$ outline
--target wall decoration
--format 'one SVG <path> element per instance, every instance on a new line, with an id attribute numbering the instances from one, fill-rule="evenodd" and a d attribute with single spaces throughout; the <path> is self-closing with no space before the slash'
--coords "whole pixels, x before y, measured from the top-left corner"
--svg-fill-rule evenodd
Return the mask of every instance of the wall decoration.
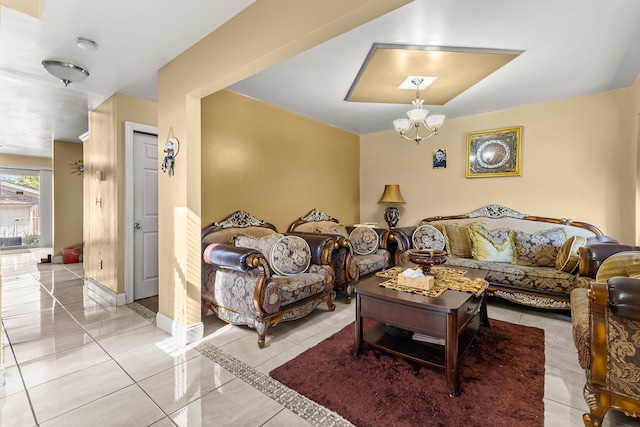
<path id="1" fill-rule="evenodd" d="M 433 150 L 433 168 L 446 168 L 447 164 L 446 150 L 444 149 L 435 149 L 437 150 Z"/>
<path id="2" fill-rule="evenodd" d="M 84 169 L 83 160 L 78 160 L 71 164 L 70 165 L 71 169 L 71 174 L 76 174 L 74 175 L 80 176 L 84 174 Z"/>
<path id="3" fill-rule="evenodd" d="M 162 165 L 162 171 L 167 172 L 170 177 L 174 174 L 175 159 L 179 153 L 180 147 L 178 139 L 174 137 L 170 137 L 166 142 L 163 151 L 165 154 Z"/>
<path id="4" fill-rule="evenodd" d="M 466 178 L 479 177 L 516 176 L 521 175 L 521 137 L 522 127 L 512 127 L 510 128 L 498 129 L 486 131 L 467 133 L 467 159 Z"/>

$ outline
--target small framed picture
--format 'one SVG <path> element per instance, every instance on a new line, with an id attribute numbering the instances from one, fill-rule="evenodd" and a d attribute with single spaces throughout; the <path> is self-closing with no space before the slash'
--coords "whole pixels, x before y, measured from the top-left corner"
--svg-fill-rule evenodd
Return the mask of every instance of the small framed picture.
<path id="1" fill-rule="evenodd" d="M 446 168 L 447 159 L 446 154 L 446 150 L 444 149 L 435 149 L 437 150 L 433 150 L 433 168 Z"/>

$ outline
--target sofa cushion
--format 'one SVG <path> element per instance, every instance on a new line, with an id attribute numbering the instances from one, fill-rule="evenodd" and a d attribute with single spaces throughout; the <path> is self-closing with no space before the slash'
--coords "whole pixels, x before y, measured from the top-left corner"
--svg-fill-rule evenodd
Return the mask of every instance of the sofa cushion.
<path id="1" fill-rule="evenodd" d="M 379 237 L 375 230 L 369 227 L 360 226 L 353 229 L 349 236 L 354 252 L 359 255 L 367 255 L 376 251 L 379 246 Z"/>
<path id="2" fill-rule="evenodd" d="M 316 227 L 314 230 L 315 233 L 328 234 L 337 234 L 347 238 L 349 237 L 349 234 L 345 226 L 341 224 L 336 225 L 328 227 Z"/>
<path id="3" fill-rule="evenodd" d="M 248 248 L 257 250 L 261 252 L 265 257 L 269 257 L 273 246 L 276 242 L 285 236 L 279 233 L 273 233 L 268 235 L 258 237 L 250 235 L 238 235 L 233 238 L 235 246 Z"/>
<path id="4" fill-rule="evenodd" d="M 305 272 L 309 266 L 311 261 L 311 251 L 307 242 L 299 236 L 282 236 L 273 246 L 271 249 L 269 261 L 272 268 L 277 274 L 284 275 L 291 275 Z"/>
<path id="5" fill-rule="evenodd" d="M 387 250 L 379 249 L 374 253 L 366 255 L 359 255 L 356 257 L 358 273 L 359 277 L 362 277 L 372 272 L 381 270 L 389 266 L 390 254 Z"/>
<path id="6" fill-rule="evenodd" d="M 445 239 L 443 233 L 431 225 L 421 225 L 412 233 L 412 241 L 414 249 L 422 249 L 443 250 L 445 246 Z"/>
<path id="7" fill-rule="evenodd" d="M 442 228 L 446 243 L 445 247 L 449 256 L 454 256 L 468 258 L 472 258 L 472 244 L 469 232 L 469 226 L 463 226 L 451 224 L 444 224 Z"/>
<path id="8" fill-rule="evenodd" d="M 278 299 L 279 307 L 284 307 L 312 296 L 323 292 L 326 288 L 325 278 L 323 275 L 315 273 L 300 274 L 285 276 L 273 276 L 268 284 L 277 286 L 277 292 L 270 295 L 273 300 Z M 262 304 L 266 306 L 266 301 Z M 269 301 L 273 304 L 275 302 Z"/>
<path id="9" fill-rule="evenodd" d="M 579 277 L 577 281 L 575 275 L 551 268 L 547 267 L 524 266 L 508 263 L 501 263 L 464 258 L 448 257 L 444 266 L 473 268 L 486 271 L 486 275 L 485 279 L 491 284 L 502 284 L 514 289 L 548 292 L 550 294 L 558 294 L 566 296 L 576 287 L 588 288 L 592 279 Z"/>
<path id="10" fill-rule="evenodd" d="M 563 228 L 555 228 L 551 229 L 532 233 L 524 231 L 511 230 L 511 237 L 514 247 L 514 264 L 547 267 L 555 267 L 556 260 L 560 247 L 564 244 L 567 239 L 566 233 Z"/>
<path id="11" fill-rule="evenodd" d="M 472 244 L 472 255 L 474 259 L 481 261 L 489 261 L 503 263 L 512 263 L 514 256 L 513 248 L 510 239 L 509 234 L 510 230 L 506 229 L 501 229 L 491 230 L 479 225 L 469 226 L 469 233 Z"/>
<path id="12" fill-rule="evenodd" d="M 556 269 L 570 273 L 573 273 L 577 270 L 579 261 L 578 249 L 585 244 L 586 240 L 583 236 L 570 236 L 560 248 L 556 260 Z"/>

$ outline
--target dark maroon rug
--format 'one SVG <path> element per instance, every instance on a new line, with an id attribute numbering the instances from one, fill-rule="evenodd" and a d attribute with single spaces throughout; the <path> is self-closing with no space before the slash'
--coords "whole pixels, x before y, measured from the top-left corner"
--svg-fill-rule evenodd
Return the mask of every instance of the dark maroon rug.
<path id="1" fill-rule="evenodd" d="M 460 397 L 448 397 L 443 369 L 432 368 L 412 363 L 365 345 L 364 351 L 354 360 L 351 355 L 354 338 L 354 324 L 350 325 L 292 360 L 270 372 L 271 377 L 344 417 L 357 426 L 512 426 L 517 425 L 544 426 L 544 333 L 542 329 L 517 325 L 491 319 L 491 328 L 481 327 L 474 342 L 463 358 L 459 369 L 462 392 Z"/>

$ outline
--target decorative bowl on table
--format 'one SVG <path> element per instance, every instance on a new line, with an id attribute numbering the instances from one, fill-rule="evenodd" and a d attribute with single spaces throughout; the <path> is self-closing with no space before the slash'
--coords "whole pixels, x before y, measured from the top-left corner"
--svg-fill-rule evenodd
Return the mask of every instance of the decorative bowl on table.
<path id="1" fill-rule="evenodd" d="M 407 251 L 409 260 L 415 264 L 419 265 L 422 269 L 424 275 L 434 276 L 430 269 L 435 265 L 443 264 L 446 260 L 446 251 L 441 250 L 419 249 L 411 249 Z"/>

